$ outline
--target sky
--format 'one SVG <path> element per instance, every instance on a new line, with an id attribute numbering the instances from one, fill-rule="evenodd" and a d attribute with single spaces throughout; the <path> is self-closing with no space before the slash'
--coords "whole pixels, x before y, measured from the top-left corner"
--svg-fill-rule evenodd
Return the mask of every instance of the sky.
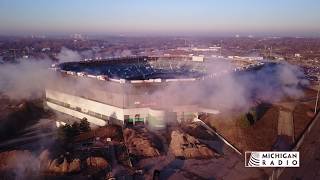
<path id="1" fill-rule="evenodd" d="M 0 0 L 0 35 L 59 34 L 79 33 L 103 35 L 218 35 L 275 35 L 316 36 L 320 36 L 320 0 Z"/>

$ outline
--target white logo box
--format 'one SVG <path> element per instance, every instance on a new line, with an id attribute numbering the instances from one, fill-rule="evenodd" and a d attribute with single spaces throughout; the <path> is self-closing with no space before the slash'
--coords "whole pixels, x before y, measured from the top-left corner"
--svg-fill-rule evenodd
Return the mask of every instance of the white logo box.
<path id="1" fill-rule="evenodd" d="M 245 154 L 245 167 L 299 167 L 300 164 L 299 159 L 299 152 L 297 151 L 246 151 Z"/>

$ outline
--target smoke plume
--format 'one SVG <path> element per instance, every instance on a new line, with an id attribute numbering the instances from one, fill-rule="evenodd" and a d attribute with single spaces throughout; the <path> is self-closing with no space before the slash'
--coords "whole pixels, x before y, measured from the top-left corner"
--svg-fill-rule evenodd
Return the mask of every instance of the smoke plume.
<path id="1" fill-rule="evenodd" d="M 308 83 L 303 78 L 303 72 L 298 67 L 287 63 L 273 65 L 266 65 L 259 70 L 254 71 L 231 73 L 227 73 L 213 78 L 209 78 L 200 82 L 196 82 L 172 83 L 168 86 L 160 91 L 153 92 L 150 96 L 153 97 L 153 101 L 157 101 L 161 100 L 161 107 L 173 108 L 178 105 L 193 104 L 198 104 L 203 107 L 210 108 L 216 108 L 220 110 L 234 110 L 234 109 L 246 111 L 256 103 L 256 101 L 261 101 L 271 103 L 277 102 L 287 97 L 292 98 L 298 98 L 304 95 L 303 91 L 300 85 Z M 225 70 L 231 70 L 235 68 L 233 65 L 227 62 L 216 61 L 211 63 L 208 67 L 208 74 L 218 74 Z"/>
<path id="2" fill-rule="evenodd" d="M 19 59 L 17 63 L 5 64 L 0 65 L 0 92 L 12 99 L 34 99 L 43 96 L 44 88 L 48 86 L 54 86 L 65 85 L 60 81 L 64 81 L 63 79 L 51 70 L 48 70 L 53 62 L 49 59 Z M 76 52 L 63 47 L 60 52 L 57 56 L 60 62 L 78 61 L 81 60 L 81 56 Z"/>
<path id="3" fill-rule="evenodd" d="M 207 67 L 207 73 L 212 75 L 214 74 L 218 76 L 201 81 L 191 82 L 178 82 L 170 83 L 166 86 L 147 94 L 150 96 L 142 97 L 142 101 L 149 101 L 158 102 L 158 105 L 164 107 L 173 107 L 178 105 L 191 104 L 199 104 L 202 106 L 213 108 L 238 109 L 248 109 L 256 99 L 273 103 L 280 100 L 285 97 L 292 97 L 294 98 L 303 96 L 303 92 L 299 87 L 302 81 L 303 73 L 298 67 L 286 63 L 274 65 L 267 65 L 261 69 L 256 71 L 229 73 L 222 72 L 235 69 L 234 65 L 228 61 L 224 61 L 212 60 Z M 43 93 L 44 87 L 61 87 L 62 90 L 67 86 L 71 86 L 73 92 L 81 91 L 94 96 L 96 92 L 92 91 L 93 87 L 97 87 L 102 91 L 105 86 L 99 82 L 83 79 L 85 78 L 73 78 L 71 82 L 69 78 L 63 78 L 47 68 L 51 65 L 51 60 L 31 60 L 25 61 L 21 60 L 18 64 L 4 64 L 0 66 L 0 88 L 3 93 L 13 99 L 29 98 L 40 97 Z M 57 58 L 64 62 L 81 59 L 79 54 L 63 47 Z"/>
<path id="4" fill-rule="evenodd" d="M 74 51 L 71 50 L 64 47 L 63 46 L 60 52 L 57 56 L 57 57 L 59 60 L 59 62 L 64 62 L 79 61 L 81 60 L 81 57 L 78 52 Z"/>
<path id="5" fill-rule="evenodd" d="M 8 96 L 12 99 L 21 99 L 28 98 L 39 97 L 43 91 L 44 84 L 49 83 L 51 75 L 47 68 L 51 65 L 50 60 L 32 60 L 28 61 L 22 60 L 17 64 L 4 64 L 0 66 L 0 88 L 3 93 Z"/>

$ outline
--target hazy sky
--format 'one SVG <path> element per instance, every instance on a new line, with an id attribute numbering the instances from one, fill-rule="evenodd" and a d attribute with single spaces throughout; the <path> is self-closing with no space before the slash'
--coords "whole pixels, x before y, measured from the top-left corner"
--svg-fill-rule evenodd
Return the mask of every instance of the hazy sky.
<path id="1" fill-rule="evenodd" d="M 134 35 L 230 35 L 238 34 L 269 35 L 306 35 L 320 36 L 320 0 L 0 0 L 0 34 L 28 34 L 47 33 L 45 34 L 74 33 L 105 34 L 117 35 L 121 34 Z"/>

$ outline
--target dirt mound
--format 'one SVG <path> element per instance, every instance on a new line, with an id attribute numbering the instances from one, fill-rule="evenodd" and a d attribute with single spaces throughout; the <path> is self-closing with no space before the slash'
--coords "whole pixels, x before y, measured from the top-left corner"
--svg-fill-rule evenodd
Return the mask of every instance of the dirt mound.
<path id="1" fill-rule="evenodd" d="M 80 159 L 74 159 L 71 163 L 70 161 L 68 172 L 79 172 L 80 170 L 81 164 Z"/>
<path id="2" fill-rule="evenodd" d="M 104 158 L 100 157 L 88 157 L 86 160 L 87 166 L 91 168 L 97 169 L 101 169 L 102 170 L 107 168 L 109 164 L 108 163 Z"/>
<path id="3" fill-rule="evenodd" d="M 81 163 L 79 159 L 74 159 L 69 163 L 65 157 L 63 161 L 60 165 L 58 162 L 58 159 L 51 160 L 50 157 L 50 152 L 47 150 L 45 150 L 41 152 L 38 158 L 39 160 L 40 168 L 41 172 L 47 172 L 61 174 L 70 173 L 79 172 L 80 170 Z"/>
<path id="4" fill-rule="evenodd" d="M 33 174 L 39 170 L 39 162 L 37 158 L 30 152 L 25 150 L 24 151 L 20 150 L 14 150 L 12 151 L 11 151 L 0 153 L 0 171 L 3 172 L 10 172 L 17 173 L 20 175 L 28 176 Z"/>
<path id="5" fill-rule="evenodd" d="M 170 151 L 177 157 L 188 159 L 194 158 L 199 159 L 210 158 L 214 157 L 215 153 L 205 145 L 199 142 L 197 139 L 190 135 L 182 132 L 178 130 L 176 130 L 171 132 L 171 141 L 169 147 Z"/>
<path id="6" fill-rule="evenodd" d="M 48 172 L 59 174 L 62 174 L 78 172 L 80 171 L 80 164 L 81 164 L 79 159 L 74 159 L 69 163 L 64 157 L 64 161 L 60 164 L 58 163 L 58 159 L 55 159 L 49 163 L 48 169 L 45 171 Z"/>
<path id="7" fill-rule="evenodd" d="M 159 151 L 156 147 L 156 146 L 152 140 L 152 138 L 148 135 L 148 131 L 145 129 L 140 129 L 139 133 L 137 130 L 127 128 L 127 129 L 124 130 L 124 138 L 130 154 L 133 154 L 137 156 L 148 157 L 153 157 L 158 156 L 160 155 Z"/>

